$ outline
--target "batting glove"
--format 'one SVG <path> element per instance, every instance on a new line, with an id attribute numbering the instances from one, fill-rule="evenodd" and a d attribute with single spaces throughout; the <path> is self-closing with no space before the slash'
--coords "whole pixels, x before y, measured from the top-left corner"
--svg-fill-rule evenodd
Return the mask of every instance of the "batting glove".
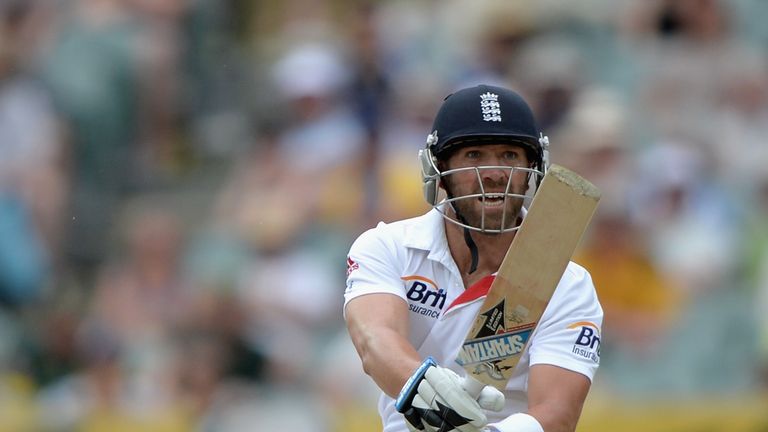
<path id="1" fill-rule="evenodd" d="M 454 372 L 449 369 L 438 366 L 432 358 L 428 357 L 405 384 L 396 401 L 396 409 L 403 414 L 410 431 L 445 432 L 453 431 L 466 432 L 480 432 L 488 423 L 484 410 L 500 411 L 504 405 L 504 396 L 499 390 L 488 386 L 484 387 L 477 399 L 473 398 L 462 386 L 462 379 Z"/>

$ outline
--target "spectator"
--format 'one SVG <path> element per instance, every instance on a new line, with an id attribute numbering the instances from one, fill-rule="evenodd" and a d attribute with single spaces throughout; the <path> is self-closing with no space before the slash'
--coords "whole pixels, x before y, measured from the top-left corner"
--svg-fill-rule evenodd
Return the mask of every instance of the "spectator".
<path id="1" fill-rule="evenodd" d="M 24 46 L 30 40 L 29 25 L 35 16 L 38 5 L 33 2 L 8 1 L 0 4 L 0 155 L 0 261 L 0 305 L 18 307 L 40 298 L 57 263 L 63 207 L 67 194 L 66 179 L 63 162 L 65 148 L 58 118 L 47 90 L 25 67 L 33 47 Z"/>

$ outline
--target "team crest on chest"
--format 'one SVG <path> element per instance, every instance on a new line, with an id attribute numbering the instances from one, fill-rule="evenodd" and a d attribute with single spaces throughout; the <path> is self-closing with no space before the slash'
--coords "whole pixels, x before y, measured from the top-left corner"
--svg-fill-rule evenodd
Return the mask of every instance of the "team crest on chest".
<path id="1" fill-rule="evenodd" d="M 483 120 L 487 122 L 502 122 L 500 105 L 498 101 L 498 95 L 490 92 L 485 93 L 480 95 L 481 101 L 481 108 L 483 116 Z"/>

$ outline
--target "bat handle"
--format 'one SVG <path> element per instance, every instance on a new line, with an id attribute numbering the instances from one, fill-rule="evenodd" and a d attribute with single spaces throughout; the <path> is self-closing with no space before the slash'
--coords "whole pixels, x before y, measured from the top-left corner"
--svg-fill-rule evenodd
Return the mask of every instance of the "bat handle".
<path id="1" fill-rule="evenodd" d="M 470 376 L 465 376 L 463 379 L 462 386 L 474 399 L 478 398 L 482 390 L 485 386 L 485 384 L 475 379 Z"/>

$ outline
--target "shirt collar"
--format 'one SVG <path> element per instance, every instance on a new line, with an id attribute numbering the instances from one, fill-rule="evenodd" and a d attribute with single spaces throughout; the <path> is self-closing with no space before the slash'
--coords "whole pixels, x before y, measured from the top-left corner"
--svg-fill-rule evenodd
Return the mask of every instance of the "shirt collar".
<path id="1" fill-rule="evenodd" d="M 422 216 L 411 219 L 405 230 L 405 238 L 403 242 L 405 247 L 429 251 L 429 258 L 434 260 L 441 261 L 447 256 L 450 256 L 445 233 L 445 219 L 438 209 L 434 208 Z M 524 207 L 522 207 L 521 211 L 521 215 L 524 219 L 528 210 Z"/>
<path id="2" fill-rule="evenodd" d="M 447 253 L 447 242 L 445 232 L 444 220 L 438 209 L 433 209 L 421 216 L 411 219 L 410 223 L 406 226 L 405 233 L 404 246 L 417 249 L 430 251 L 430 259 L 438 252 L 445 250 Z"/>

